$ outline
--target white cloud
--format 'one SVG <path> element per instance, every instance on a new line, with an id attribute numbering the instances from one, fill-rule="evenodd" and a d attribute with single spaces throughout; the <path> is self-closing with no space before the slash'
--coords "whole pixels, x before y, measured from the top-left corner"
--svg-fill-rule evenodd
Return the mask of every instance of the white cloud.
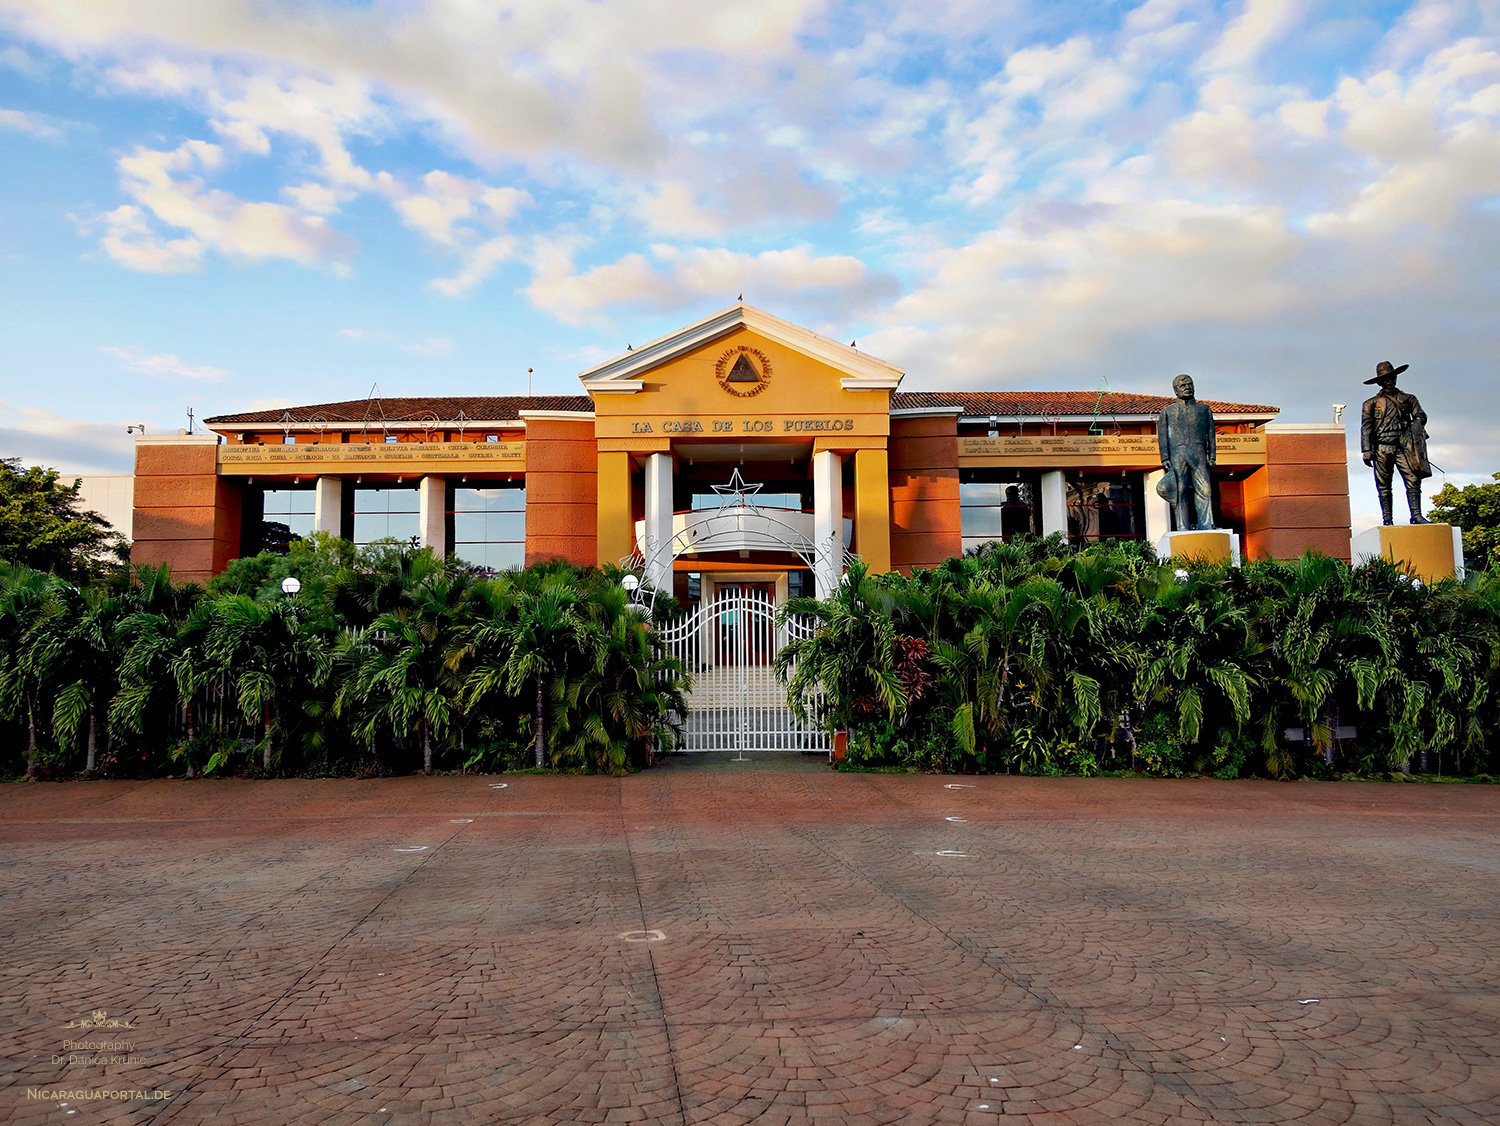
<path id="1" fill-rule="evenodd" d="M 42 66 L 33 56 L 18 46 L 11 46 L 0 50 L 0 66 L 14 71 L 28 78 L 36 79 L 42 77 L 44 70 Z"/>
<path id="2" fill-rule="evenodd" d="M 443 170 L 430 171 L 413 186 L 386 171 L 366 169 L 352 157 L 346 138 L 388 128 L 388 114 L 374 101 L 368 84 L 351 78 L 325 80 L 302 76 L 243 75 L 209 66 L 186 67 L 156 58 L 110 70 L 111 81 L 125 89 L 196 96 L 209 103 L 212 126 L 227 146 L 193 139 L 170 151 L 141 148 L 119 160 L 123 187 L 136 201 L 94 220 L 106 229 L 102 246 L 113 259 L 130 268 L 163 273 L 198 269 L 211 251 L 247 262 L 278 258 L 329 268 L 337 276 L 348 276 L 352 242 L 329 222 L 347 202 L 364 193 L 387 199 L 405 225 L 461 260 L 458 276 L 433 281 L 429 287 L 453 295 L 466 292 L 517 251 L 505 225 L 533 199 L 522 189 L 493 186 Z M 207 177 L 228 172 L 234 157 L 271 157 L 274 136 L 283 147 L 306 146 L 316 159 L 303 170 L 311 176 L 281 188 L 282 203 L 246 201 L 206 185 Z"/>
<path id="3" fill-rule="evenodd" d="M 1481 122 L 1469 122 L 1450 132 L 1438 150 L 1420 159 L 1403 161 L 1360 190 L 1344 209 L 1322 212 L 1309 218 L 1308 227 L 1317 234 L 1355 236 L 1385 233 L 1407 224 L 1438 228 L 1446 227 L 1466 202 L 1500 193 L 1500 134 Z"/>
<path id="4" fill-rule="evenodd" d="M 1116 109 L 1132 89 L 1132 81 L 1112 59 L 1096 57 L 1092 40 L 1080 34 L 1055 47 L 1033 47 L 1014 52 L 1006 62 L 1003 79 L 994 87 L 999 96 L 1010 101 L 1025 98 L 1035 99 L 1040 105 L 1044 122 L 1083 121 L 1101 117 Z"/>
<path id="5" fill-rule="evenodd" d="M 1195 322 L 1259 320 L 1287 306 L 1296 292 L 1283 272 L 1300 250 L 1279 209 L 1232 206 L 1215 208 L 1177 201 L 1137 205 L 1075 228 L 1055 227 L 1035 235 L 1007 227 L 936 257 L 930 277 L 891 308 L 884 321 L 892 327 L 867 338 L 870 350 L 894 360 L 949 373 L 958 383 L 973 384 L 985 379 L 1009 382 L 1025 374 L 1097 356 L 1120 334 Z"/>
<path id="6" fill-rule="evenodd" d="M 281 257 L 311 266 L 349 253 L 350 241 L 328 225 L 323 217 L 280 204 L 246 201 L 227 192 L 207 188 L 200 173 L 215 171 L 224 161 L 221 147 L 203 141 L 187 141 L 174 150 L 156 150 L 139 147 L 119 160 L 123 188 L 136 202 L 99 215 L 92 222 L 106 228 L 100 245 L 112 258 L 129 268 L 154 272 L 180 272 L 198 268 L 207 252 L 213 250 L 237 260 L 255 261 Z M 174 238 L 160 232 L 148 221 L 148 215 L 170 231 L 187 232 Z"/>
<path id="7" fill-rule="evenodd" d="M 1258 143 L 1266 130 L 1263 126 L 1238 105 L 1228 105 L 1195 113 L 1175 124 L 1168 135 L 1168 152 L 1174 172 L 1188 179 L 1206 179 L 1212 177 L 1226 177 L 1241 183 L 1255 183 L 1263 178 L 1265 170 L 1257 152 Z"/>
<path id="8" fill-rule="evenodd" d="M 200 267 L 205 249 L 201 241 L 193 237 L 165 238 L 153 230 L 141 208 L 125 204 L 79 225 L 86 231 L 102 225 L 104 232 L 99 243 L 108 256 L 127 268 L 143 272 L 168 273 L 192 272 Z"/>
<path id="9" fill-rule="evenodd" d="M 1408 77 L 1385 69 L 1364 80 L 1344 78 L 1332 101 L 1343 122 L 1337 139 L 1349 150 L 1374 160 L 1379 168 L 1373 179 L 1349 186 L 1330 202 L 1334 205 L 1308 218 L 1309 229 L 1321 235 L 1370 239 L 1412 224 L 1438 230 L 1448 227 L 1463 208 L 1500 192 L 1500 133 L 1484 95 L 1500 76 L 1500 53 L 1468 39 L 1439 49 Z"/>
<path id="10" fill-rule="evenodd" d="M 9 129 L 27 133 L 39 138 L 55 138 L 61 136 L 61 131 L 50 123 L 41 115 L 16 110 L 0 108 L 0 129 Z"/>
<path id="11" fill-rule="evenodd" d="M 653 233 L 666 236 L 694 238 L 715 236 L 723 233 L 729 225 L 728 217 L 708 211 L 699 205 L 692 186 L 681 180 L 670 180 L 655 185 L 643 193 L 636 207 L 636 213 L 646 222 Z"/>
<path id="12" fill-rule="evenodd" d="M 1254 65 L 1265 51 L 1288 35 L 1306 14 L 1307 0 L 1246 0 L 1242 14 L 1228 25 L 1219 41 L 1204 57 L 1203 64 L 1207 70 L 1233 70 L 1246 69 Z"/>
<path id="13" fill-rule="evenodd" d="M 170 378 L 217 382 L 230 374 L 227 369 L 206 365 L 195 365 L 187 363 L 170 353 L 146 353 L 136 346 L 104 346 L 99 351 L 118 360 L 126 370 L 159 378 Z"/>
<path id="14" fill-rule="evenodd" d="M 742 292 L 751 303 L 771 305 L 781 302 L 836 305 L 849 312 L 895 294 L 895 279 L 868 267 L 857 258 L 845 255 L 817 256 L 806 246 L 751 255 L 722 249 L 683 249 L 667 246 L 652 246 L 650 256 L 630 253 L 615 262 L 575 271 L 570 248 L 543 243 L 535 249 L 533 281 L 525 292 L 534 304 L 569 324 L 581 324 L 593 314 L 608 308 L 671 310 L 705 299 L 727 306 Z"/>
<path id="15" fill-rule="evenodd" d="M 501 264 L 516 259 L 519 254 L 519 242 L 509 235 L 500 235 L 481 244 L 468 253 L 459 272 L 451 277 L 432 279 L 426 287 L 447 297 L 458 297 L 467 293 L 483 281 Z"/>
<path id="16" fill-rule="evenodd" d="M 0 400 L 0 447 L 10 456 L 18 457 L 27 465 L 39 464 L 77 474 L 131 472 L 134 465 L 134 440 L 126 431 L 127 421 L 89 421 L 62 415 L 46 409 L 19 405 Z"/>
<path id="17" fill-rule="evenodd" d="M 259 74 L 245 81 L 236 98 L 226 99 L 221 88 L 212 92 L 217 112 L 212 124 L 217 131 L 246 151 L 265 156 L 270 150 L 269 132 L 299 139 L 313 146 L 319 156 L 319 173 L 329 186 L 353 192 L 375 190 L 382 182 L 354 160 L 345 143 L 347 133 L 371 133 L 383 123 L 384 116 L 371 97 L 367 83 L 347 77 L 326 82 L 303 74 L 282 80 Z"/>
<path id="18" fill-rule="evenodd" d="M 445 123 L 477 145 L 496 151 L 527 155 L 562 150 L 614 165 L 644 169 L 667 148 L 648 106 L 647 87 L 654 57 L 669 51 L 754 53 L 783 48 L 819 0 L 730 0 L 708 5 L 677 0 L 627 0 L 604 9 L 588 0 L 514 0 L 506 4 L 443 2 L 395 8 L 386 5 L 297 8 L 222 0 L 143 5 L 127 0 L 10 0 L 27 34 L 71 54 L 128 52 L 153 43 L 275 64 L 326 75 L 360 75 L 423 115 Z"/>
<path id="19" fill-rule="evenodd" d="M 472 241 L 473 230 L 462 224 L 477 222 L 493 229 L 501 229 L 523 207 L 533 202 L 528 192 L 513 188 L 494 188 L 468 178 L 436 169 L 422 177 L 422 187 L 400 195 L 392 203 L 405 225 L 437 244 L 451 248 L 459 248 Z"/>
<path id="20" fill-rule="evenodd" d="M 422 189 L 397 198 L 393 204 L 405 224 L 435 244 L 459 254 L 461 267 L 455 276 L 430 280 L 428 289 L 453 297 L 464 295 L 488 277 L 496 267 L 519 256 L 519 242 L 505 228 L 521 209 L 534 203 L 529 193 L 510 187 L 493 188 L 467 178 L 435 170 L 423 177 Z"/>
<path id="21" fill-rule="evenodd" d="M 1452 41 L 1454 31 L 1470 7 L 1464 0 L 1418 0 L 1398 21 L 1384 39 L 1379 52 L 1380 59 L 1388 65 L 1401 66 Z"/>
<path id="22" fill-rule="evenodd" d="M 1295 133 L 1309 140 L 1324 140 L 1329 134 L 1327 119 L 1330 104 L 1326 101 L 1290 101 L 1281 105 L 1277 111 L 1277 115 L 1282 124 Z"/>
<path id="23" fill-rule="evenodd" d="M 1170 26 L 1177 26 L 1178 17 L 1186 10 L 1198 6 L 1197 0 L 1146 0 L 1127 14 L 1123 27 L 1134 36 L 1159 31 Z"/>

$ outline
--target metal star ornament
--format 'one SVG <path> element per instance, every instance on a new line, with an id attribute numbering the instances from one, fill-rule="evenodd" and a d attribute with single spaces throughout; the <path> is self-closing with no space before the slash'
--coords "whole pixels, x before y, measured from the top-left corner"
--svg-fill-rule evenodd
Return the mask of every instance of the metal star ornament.
<path id="1" fill-rule="evenodd" d="M 714 492 L 722 496 L 737 498 L 733 506 L 741 507 L 754 506 L 755 501 L 747 499 L 760 491 L 763 487 L 763 483 L 746 483 L 741 476 L 740 470 L 737 466 L 733 471 L 728 484 L 711 486 Z"/>

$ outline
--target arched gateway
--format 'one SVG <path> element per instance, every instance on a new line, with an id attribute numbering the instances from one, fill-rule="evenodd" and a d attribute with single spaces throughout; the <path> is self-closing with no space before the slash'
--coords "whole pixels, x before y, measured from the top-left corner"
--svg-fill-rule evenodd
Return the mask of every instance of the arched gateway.
<path id="1" fill-rule="evenodd" d="M 830 751 L 830 732 L 792 715 L 783 684 L 774 671 L 775 656 L 793 638 L 810 636 L 816 623 L 794 616 L 783 620 L 778 614 L 774 583 L 748 581 L 717 584 L 709 595 L 689 605 L 681 617 L 663 630 L 664 643 L 692 677 L 688 711 L 683 718 L 683 749 L 690 751 Z M 843 570 L 854 558 L 835 536 L 815 546 L 800 512 L 762 507 L 756 498 L 763 484 L 745 482 L 737 465 L 726 484 L 713 486 L 719 506 L 674 515 L 673 537 L 664 549 L 644 533 L 644 521 L 637 522 L 637 550 L 621 564 L 648 579 L 639 589 L 640 600 L 652 603 L 656 594 L 646 560 L 669 558 L 671 569 L 656 568 L 656 577 L 674 573 L 678 562 L 729 554 L 763 552 L 794 555 L 814 574 L 827 559 Z"/>
<path id="2" fill-rule="evenodd" d="M 595 408 L 595 434 L 600 448 L 600 555 L 604 557 L 607 537 L 622 533 L 641 569 L 644 589 L 678 592 L 690 610 L 666 631 L 666 641 L 694 678 L 685 731 L 687 750 L 829 750 L 828 733 L 794 720 L 773 665 L 776 654 L 807 623 L 777 621 L 777 606 L 793 594 L 831 594 L 854 549 L 881 572 L 891 567 L 889 466 L 890 396 L 904 374 L 894 366 L 742 305 L 582 374 Z M 638 465 L 642 489 L 639 506 L 632 487 Z"/>

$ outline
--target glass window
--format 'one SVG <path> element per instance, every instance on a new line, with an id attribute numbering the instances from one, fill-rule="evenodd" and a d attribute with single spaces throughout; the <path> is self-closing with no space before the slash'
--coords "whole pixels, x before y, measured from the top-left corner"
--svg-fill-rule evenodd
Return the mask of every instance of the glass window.
<path id="1" fill-rule="evenodd" d="M 1002 470 L 963 470 L 960 477 L 960 503 L 962 546 L 965 551 L 987 542 L 1008 539 L 1023 533 L 1040 534 L 1037 478 Z"/>
<path id="2" fill-rule="evenodd" d="M 386 537 L 408 542 L 419 534 L 419 518 L 418 495 L 416 487 L 389 487 L 357 488 L 354 495 L 354 543 L 363 545 Z"/>
<path id="3" fill-rule="evenodd" d="M 289 434 L 285 434 L 283 438 L 283 444 L 296 444 L 296 439 L 294 435 Z"/>
<path id="4" fill-rule="evenodd" d="M 747 494 L 746 503 L 761 507 L 798 512 L 811 510 L 810 500 L 804 508 L 804 499 L 800 493 L 780 492 L 763 491 Z M 737 494 L 704 493 L 694 492 L 691 501 L 693 511 L 702 511 L 735 505 L 740 502 Z"/>
<path id="5" fill-rule="evenodd" d="M 384 436 L 384 444 L 396 444 L 399 440 L 399 435 L 388 434 Z"/>
<path id="6" fill-rule="evenodd" d="M 525 560 L 525 518 L 526 496 L 524 487 L 498 483 L 486 488 L 455 487 L 452 491 L 451 530 L 450 535 L 454 555 L 460 560 L 476 567 L 492 571 L 522 568 Z"/>
<path id="7" fill-rule="evenodd" d="M 1098 476 L 1067 473 L 1067 487 L 1069 538 L 1075 546 L 1111 539 L 1143 539 L 1145 534 L 1143 476 L 1140 472 Z"/>
<path id="8" fill-rule="evenodd" d="M 260 549 L 283 554 L 287 552 L 292 541 L 310 536 L 314 527 L 315 500 L 313 490 L 309 488 L 268 489 L 263 490 L 262 519 L 260 529 Z"/>
<path id="9" fill-rule="evenodd" d="M 812 597 L 815 593 L 815 588 L 811 571 L 799 569 L 787 571 L 788 587 L 788 597 L 792 598 L 805 597 Z"/>

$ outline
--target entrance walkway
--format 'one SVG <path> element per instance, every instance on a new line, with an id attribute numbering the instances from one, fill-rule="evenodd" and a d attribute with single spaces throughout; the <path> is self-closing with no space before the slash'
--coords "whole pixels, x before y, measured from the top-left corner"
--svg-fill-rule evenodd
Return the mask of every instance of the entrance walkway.
<path id="1" fill-rule="evenodd" d="M 356 781 L 85 783 L 1 786 L 0 1121 L 242 1124 L 703 1123 L 1379 1123 L 1491 1121 L 1500 1093 L 1500 787 L 1034 779 L 834 774 L 791 755 L 732 768 L 703 758 L 626 778 L 519 776 Z M 80 1090 L 176 1091 L 167 1104 L 78 1100 Z M 66 1042 L 107 1040 L 129 1048 L 70 1050 Z"/>
<path id="2" fill-rule="evenodd" d="M 788 772 L 828 774 L 830 770 L 827 752 L 748 751 L 744 752 L 692 752 L 671 755 L 660 768 L 678 773 L 754 771 Z"/>

